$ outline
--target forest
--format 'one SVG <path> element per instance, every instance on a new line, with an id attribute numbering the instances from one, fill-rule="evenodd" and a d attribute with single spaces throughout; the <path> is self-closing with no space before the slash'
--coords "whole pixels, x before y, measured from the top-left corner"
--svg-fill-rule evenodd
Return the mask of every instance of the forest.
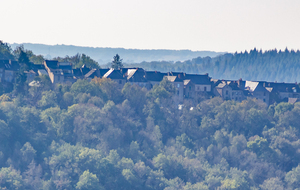
<path id="1" fill-rule="evenodd" d="M 88 190 L 99 189 L 121 189 L 201 190 L 228 189 L 253 190 L 296 189 L 300 187 L 300 103 L 293 104 L 285 103 L 274 104 L 269 106 L 254 99 L 248 99 L 241 102 L 225 101 L 217 97 L 205 100 L 196 105 L 185 104 L 180 110 L 171 97 L 175 91 L 173 85 L 165 79 L 149 91 L 138 86 L 127 83 L 122 88 L 112 80 L 95 78 L 91 81 L 79 80 L 72 85 L 62 84 L 53 87 L 48 76 L 42 75 L 35 78 L 41 85 L 31 87 L 17 79 L 10 91 L 4 88 L 0 97 L 0 188 L 5 189 L 33 189 L 37 190 L 72 189 Z M 8 46 L 2 43 L 2 54 L 21 60 L 23 53 L 12 53 Z M 31 55 L 30 58 L 39 57 Z"/>
<path id="2" fill-rule="evenodd" d="M 295 51 L 286 49 L 283 51 L 275 49 L 266 51 L 258 50 L 255 48 L 249 52 L 229 53 L 212 58 L 210 57 L 199 57 L 189 60 L 181 62 L 154 61 L 152 62 L 142 62 L 138 64 L 130 64 L 125 67 L 141 67 L 147 70 L 155 70 L 163 72 L 175 71 L 179 71 L 188 73 L 201 74 L 207 73 L 211 76 L 216 79 L 237 80 L 241 78 L 244 80 L 278 82 L 288 82 L 292 83 L 300 81 L 300 50 Z"/>
<path id="3" fill-rule="evenodd" d="M 172 101 L 172 85 L 165 80 L 149 91 L 128 83 L 121 89 L 112 80 L 94 79 L 90 82 L 81 79 L 71 86 L 60 85 L 53 89 L 49 86 L 49 79 L 45 78 L 41 87 L 31 87 L 21 92 L 4 93 L 0 98 L 0 128 L 1 132 L 0 157 L 0 188 L 5 189 L 148 189 L 182 189 L 186 190 L 203 189 L 295 189 L 300 187 L 300 138 L 300 104 L 282 103 L 268 107 L 264 104 L 253 99 L 248 99 L 242 102 L 222 101 L 219 97 L 203 101 L 193 108 L 186 105 L 180 110 Z"/>

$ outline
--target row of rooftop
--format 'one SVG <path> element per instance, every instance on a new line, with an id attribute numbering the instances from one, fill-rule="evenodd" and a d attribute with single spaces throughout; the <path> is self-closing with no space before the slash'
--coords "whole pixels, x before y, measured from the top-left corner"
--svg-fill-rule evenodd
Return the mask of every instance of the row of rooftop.
<path id="1" fill-rule="evenodd" d="M 197 103 L 202 100 L 208 98 L 218 96 L 226 100 L 231 100 L 240 101 L 244 100 L 248 97 L 253 97 L 269 105 L 280 101 L 287 101 L 291 103 L 297 102 L 300 98 L 300 91 L 298 83 L 283 83 L 260 81 L 245 81 L 241 79 L 237 80 L 225 80 L 213 79 L 207 74 L 187 74 L 183 72 L 169 72 L 165 73 L 156 71 L 146 71 L 141 68 L 104 69 L 91 69 L 86 67 L 85 65 L 80 68 L 74 69 L 71 62 L 60 62 L 53 60 L 47 60 L 41 65 L 36 65 L 31 63 L 29 71 L 25 71 L 29 85 L 36 85 L 35 77 L 39 75 L 48 75 L 51 81 L 54 85 L 58 83 L 73 83 L 80 79 L 90 80 L 96 77 L 101 78 L 108 78 L 118 83 L 121 88 L 127 82 L 143 87 L 149 90 L 155 85 L 160 83 L 164 78 L 169 81 L 174 85 L 176 91 L 173 97 L 176 103 L 181 104 L 185 101 L 189 101 L 193 103 Z M 0 80 L 3 82 L 13 82 L 19 67 L 18 62 L 9 60 L 0 60 Z"/>

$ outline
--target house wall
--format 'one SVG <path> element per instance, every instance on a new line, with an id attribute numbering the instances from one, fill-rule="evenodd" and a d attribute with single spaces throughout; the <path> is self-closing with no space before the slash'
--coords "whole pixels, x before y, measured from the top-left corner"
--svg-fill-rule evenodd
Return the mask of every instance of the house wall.
<path id="1" fill-rule="evenodd" d="M 196 92 L 200 91 L 204 91 L 211 92 L 211 85 L 203 85 L 195 84 L 195 90 Z"/>
<path id="2" fill-rule="evenodd" d="M 14 76 L 14 71 L 9 70 L 5 70 L 5 75 L 4 80 L 7 82 L 13 82 Z"/>
<path id="3" fill-rule="evenodd" d="M 279 92 L 280 99 L 289 98 L 300 98 L 300 97 L 299 93 L 295 92 Z"/>
<path id="4" fill-rule="evenodd" d="M 178 103 L 180 104 L 183 103 L 183 99 L 184 83 L 182 82 L 172 82 L 172 83 L 174 86 L 176 90 L 175 95 L 174 94 L 173 98 L 175 102 L 175 103 L 179 104 Z"/>
<path id="5" fill-rule="evenodd" d="M 223 87 L 222 90 L 222 99 L 225 100 L 231 100 L 232 98 L 232 89 L 228 86 L 227 85 Z"/>
<path id="6" fill-rule="evenodd" d="M 253 97 L 254 97 L 264 102 L 265 102 L 268 106 L 270 101 L 269 98 L 270 94 L 267 90 L 267 92 L 254 92 L 252 93 Z"/>
<path id="7" fill-rule="evenodd" d="M 195 98 L 195 85 L 189 84 L 185 86 L 184 87 L 184 98 L 188 98 L 191 99 Z"/>
<path id="8" fill-rule="evenodd" d="M 245 99 L 244 95 L 242 90 L 231 90 L 231 99 L 237 101 L 241 101 Z"/>

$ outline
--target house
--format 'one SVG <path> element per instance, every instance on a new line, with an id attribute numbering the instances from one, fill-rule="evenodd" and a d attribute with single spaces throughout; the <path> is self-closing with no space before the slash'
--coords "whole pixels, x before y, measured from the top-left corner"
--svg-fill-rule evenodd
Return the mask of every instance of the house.
<path id="1" fill-rule="evenodd" d="M 159 85 L 159 83 L 163 80 L 164 76 L 167 76 L 167 73 L 163 73 L 156 71 L 145 71 L 145 79 L 150 83 L 149 86 L 150 84 L 150 89 L 154 87 L 152 86 Z"/>
<path id="2" fill-rule="evenodd" d="M 270 104 L 270 91 L 268 91 L 265 87 L 265 82 L 261 81 L 246 81 L 245 86 L 246 89 L 252 96 L 253 97 L 264 102 L 268 105 Z"/>
<path id="3" fill-rule="evenodd" d="M 218 81 L 220 80 L 216 81 L 215 82 L 214 94 L 215 96 L 219 96 L 224 100 L 231 100 L 232 98 L 232 90 L 230 86 L 228 85 L 226 81 Z"/>
<path id="4" fill-rule="evenodd" d="M 73 74 L 72 63 L 66 62 L 59 62 L 55 60 L 45 60 L 43 64 L 44 64 L 46 70 L 52 83 L 64 83 L 68 82 L 72 83 L 76 81 Z"/>
<path id="5" fill-rule="evenodd" d="M 15 79 L 16 75 L 19 70 L 20 67 L 17 61 L 9 60 L 0 60 L 0 78 L 1 82 L 3 81 L 11 83 L 15 81 Z"/>
<path id="6" fill-rule="evenodd" d="M 213 91 L 215 96 L 218 96 L 222 97 L 223 100 L 228 100 L 241 101 L 245 99 L 245 94 L 243 89 L 241 87 L 240 89 L 240 84 L 238 81 L 234 81 L 226 80 L 228 81 L 222 80 L 218 80 L 212 79 L 212 82 L 213 80 L 215 86 Z"/>
<path id="7" fill-rule="evenodd" d="M 266 88 L 272 88 L 274 92 L 274 93 L 278 93 L 279 98 L 282 100 L 287 100 L 289 98 L 300 98 L 300 89 L 298 84 L 296 83 L 284 83 L 270 82 L 266 82 L 265 84 Z"/>
<path id="8" fill-rule="evenodd" d="M 164 76 L 164 78 L 171 82 L 175 88 L 175 93 L 173 97 L 174 102 L 178 104 L 182 104 L 183 102 L 183 98 L 184 84 L 182 79 L 179 74 L 179 76 Z"/>
<path id="9" fill-rule="evenodd" d="M 149 83 L 145 76 L 145 71 L 141 68 L 134 68 L 132 69 L 128 69 L 127 72 L 126 77 L 127 75 L 127 82 L 129 82 L 129 83 L 137 85 L 143 88 L 144 87 L 148 89 L 151 89 L 152 85 L 151 87 L 150 81 Z"/>
<path id="10" fill-rule="evenodd" d="M 195 91 L 198 95 L 199 94 L 202 92 L 211 92 L 212 90 L 212 85 L 210 79 L 211 79 L 208 75 L 208 74 L 201 75 L 195 74 L 186 74 L 184 75 L 185 79 L 188 79 L 192 81 L 195 85 Z"/>
<path id="11" fill-rule="evenodd" d="M 194 99 L 195 97 L 195 84 L 189 79 L 185 79 L 187 80 L 183 80 L 184 84 L 184 98 L 190 99 Z"/>
<path id="12" fill-rule="evenodd" d="M 121 86 L 119 87 L 123 87 L 125 85 L 126 81 L 125 75 L 124 77 L 121 71 L 122 70 L 119 70 L 111 68 L 112 69 L 110 69 L 104 74 L 102 78 L 108 78 L 116 82 Z"/>

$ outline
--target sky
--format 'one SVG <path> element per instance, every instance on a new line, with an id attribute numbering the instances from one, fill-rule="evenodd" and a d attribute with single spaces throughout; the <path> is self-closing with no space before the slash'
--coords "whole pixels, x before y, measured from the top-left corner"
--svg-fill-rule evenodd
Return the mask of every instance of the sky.
<path id="1" fill-rule="evenodd" d="M 118 47 L 134 49 L 173 49 L 177 50 L 186 49 L 197 51 L 210 50 L 208 51 L 235 52 L 248 51 L 254 48 L 265 50 L 286 48 L 296 50 L 300 49 L 300 0 L 294 0 L 83 0 L 0 0 L 0 15 L 1 21 L 0 40 L 9 43 L 36 43 L 52 45 L 60 44 L 93 47 Z"/>

